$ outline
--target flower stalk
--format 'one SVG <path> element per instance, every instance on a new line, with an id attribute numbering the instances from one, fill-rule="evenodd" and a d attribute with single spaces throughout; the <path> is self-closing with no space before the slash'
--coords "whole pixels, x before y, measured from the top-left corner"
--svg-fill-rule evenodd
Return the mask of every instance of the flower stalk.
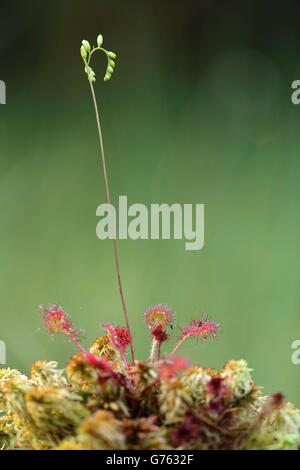
<path id="1" fill-rule="evenodd" d="M 150 354 L 149 360 L 153 363 L 154 361 L 155 353 L 159 342 L 158 341 L 156 338 L 153 338 L 152 343 Z"/>
<path id="2" fill-rule="evenodd" d="M 115 64 L 113 60 L 116 56 L 113 52 L 107 51 L 101 47 L 103 40 L 102 36 L 100 34 L 97 39 L 98 47 L 93 49 L 92 52 L 88 41 L 82 41 L 81 53 L 85 66 L 85 71 L 87 74 L 92 96 L 95 111 L 99 140 L 102 163 L 104 176 L 106 196 L 109 210 L 109 216 L 112 235 L 114 254 L 117 274 L 118 284 L 126 325 L 128 331 L 130 336 L 130 346 L 132 361 L 134 363 L 134 353 L 132 339 L 129 322 L 122 285 L 120 271 L 115 229 L 111 209 L 109 186 L 105 159 L 103 139 L 100 120 L 97 101 L 94 89 L 93 83 L 95 80 L 95 74 L 89 64 L 93 53 L 97 50 L 101 50 L 107 55 L 108 61 L 108 65 L 105 77 L 104 78 L 105 81 L 109 80 L 113 71 Z"/>

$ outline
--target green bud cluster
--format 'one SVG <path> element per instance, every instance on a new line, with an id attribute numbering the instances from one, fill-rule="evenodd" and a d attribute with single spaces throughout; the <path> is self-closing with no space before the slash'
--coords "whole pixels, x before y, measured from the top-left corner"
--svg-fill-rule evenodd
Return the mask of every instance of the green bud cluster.
<path id="1" fill-rule="evenodd" d="M 95 82 L 96 80 L 95 73 L 93 69 L 88 65 L 86 65 L 85 73 L 86 72 L 88 76 L 88 78 L 91 82 Z"/>
<path id="2" fill-rule="evenodd" d="M 86 59 L 88 54 L 87 53 L 86 49 L 82 46 L 81 45 L 80 51 L 81 55 L 84 61 Z"/>
<path id="3" fill-rule="evenodd" d="M 83 40 L 82 43 L 83 48 L 89 53 L 91 51 L 91 47 L 88 41 L 87 40 Z"/>
<path id="4" fill-rule="evenodd" d="M 107 54 L 108 62 L 106 72 L 104 79 L 104 81 L 108 81 L 110 79 L 113 72 L 114 71 L 115 63 L 113 59 L 114 58 L 116 58 L 116 54 L 112 53 L 113 52 L 108 52 Z"/>
<path id="5" fill-rule="evenodd" d="M 107 58 L 107 65 L 106 72 L 104 77 L 104 81 L 108 81 L 111 77 L 111 76 L 114 71 L 116 55 L 114 52 L 105 50 L 102 46 L 103 42 L 103 37 L 100 33 L 97 38 L 97 47 L 91 48 L 90 44 L 87 40 L 83 40 L 81 45 L 80 52 L 82 58 L 85 64 L 85 71 L 88 77 L 89 81 L 95 82 L 96 78 L 95 73 L 89 64 L 93 53 L 98 50 L 104 52 Z"/>

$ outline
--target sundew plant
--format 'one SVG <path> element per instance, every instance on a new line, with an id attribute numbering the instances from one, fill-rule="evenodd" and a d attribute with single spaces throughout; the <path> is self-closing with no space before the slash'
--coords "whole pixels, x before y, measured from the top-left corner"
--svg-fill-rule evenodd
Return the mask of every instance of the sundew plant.
<path id="1" fill-rule="evenodd" d="M 198 347 L 209 338 L 216 339 L 221 326 L 203 314 L 195 314 L 187 324 L 180 327 L 176 323 L 176 314 L 168 305 L 159 303 L 146 308 L 141 318 L 145 325 L 145 336 L 149 338 L 149 357 L 145 360 L 138 360 L 134 354 L 134 343 L 121 280 L 118 251 L 112 214 L 109 213 L 118 284 L 124 317 L 124 326 L 114 325 L 100 318 L 104 334 L 95 339 L 89 348 L 84 347 L 82 342 L 83 332 L 73 324 L 71 317 L 58 303 L 41 306 L 42 327 L 52 336 L 61 334 L 72 341 L 77 351 L 68 361 L 65 369 L 59 370 L 55 361 L 38 360 L 32 366 L 29 378 L 13 368 L 0 369 L 0 450 L 22 449 L 35 450 L 87 450 L 192 449 L 207 450 L 228 449 L 241 450 L 245 449 L 296 450 L 300 445 L 300 412 L 280 393 L 264 396 L 261 387 L 256 387 L 251 377 L 251 371 L 245 360 L 229 360 L 221 370 L 204 368 L 177 354 L 185 339 L 195 339 Z M 87 40 L 83 40 L 80 51 L 91 92 L 95 112 L 108 208 L 110 207 L 110 196 L 100 119 L 94 86 L 96 78 L 91 62 L 93 55 L 100 52 L 107 56 L 107 67 L 103 81 L 108 82 L 115 69 L 116 54 L 103 48 L 103 37 L 99 34 L 96 47 L 92 47 Z M 177 339 L 175 347 L 169 355 L 164 355 L 163 344 L 177 331 Z"/>

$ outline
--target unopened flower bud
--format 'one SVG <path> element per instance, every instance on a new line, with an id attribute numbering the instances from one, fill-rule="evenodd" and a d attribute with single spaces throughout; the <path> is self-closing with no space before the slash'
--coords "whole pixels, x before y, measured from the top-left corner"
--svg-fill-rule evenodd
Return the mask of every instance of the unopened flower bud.
<path id="1" fill-rule="evenodd" d="M 87 53 L 84 47 L 82 46 L 81 45 L 80 51 L 81 55 L 84 60 L 87 58 Z"/>
<path id="2" fill-rule="evenodd" d="M 107 51 L 107 56 L 112 59 L 115 59 L 117 57 L 115 53 L 110 51 L 108 53 Z"/>
<path id="3" fill-rule="evenodd" d="M 84 48 L 87 52 L 90 52 L 91 48 L 91 47 L 88 41 L 87 40 L 83 40 L 82 43 L 82 44 Z"/>
<path id="4" fill-rule="evenodd" d="M 97 38 L 97 43 L 98 47 L 102 47 L 101 46 L 103 42 L 103 37 L 100 33 Z"/>

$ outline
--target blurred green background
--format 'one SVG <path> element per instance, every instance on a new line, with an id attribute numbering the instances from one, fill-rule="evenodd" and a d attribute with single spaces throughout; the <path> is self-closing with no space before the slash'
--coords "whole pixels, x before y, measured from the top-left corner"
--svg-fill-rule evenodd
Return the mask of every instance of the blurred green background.
<path id="1" fill-rule="evenodd" d="M 53 342 L 45 333 L 35 331 L 41 324 L 38 305 L 58 302 L 71 314 L 75 324 L 85 330 L 87 345 L 102 332 L 98 325 L 105 320 L 123 324 L 111 242 L 96 239 L 96 207 L 106 200 L 91 96 L 79 53 L 80 42 L 84 37 L 94 43 L 99 32 L 104 35 L 104 46 L 118 53 L 116 71 L 110 83 L 104 85 L 105 58 L 100 56 L 94 61 L 97 76 L 96 91 L 99 100 L 112 200 L 117 203 L 119 195 L 128 195 L 128 203 L 205 203 L 205 246 L 200 252 L 184 251 L 184 241 L 119 241 L 118 246 L 126 301 L 134 333 L 136 355 L 143 360 L 149 354 L 150 338 L 142 320 L 143 309 L 154 303 L 167 302 L 176 310 L 178 324 L 183 323 L 202 310 L 223 327 L 219 340 L 205 344 L 185 344 L 180 352 L 203 366 L 220 368 L 230 358 L 244 358 L 254 370 L 253 375 L 257 385 L 264 385 L 266 393 L 281 391 L 299 406 L 300 367 L 291 363 L 291 342 L 300 338 L 299 247 L 300 108 L 291 104 L 291 81 L 300 78 L 300 36 L 298 24 L 300 5 L 295 1 L 269 2 L 205 0 L 169 1 L 94 1 L 1 2 L 0 79 L 7 85 L 7 105 L 0 105 L 0 261 L 1 305 L 0 312 L 0 339 L 7 343 L 7 365 L 27 371 L 36 359 L 57 360 L 62 368 L 74 350 L 74 346 L 58 336 Z M 173 340 L 163 348 L 165 353 L 171 351 Z"/>

